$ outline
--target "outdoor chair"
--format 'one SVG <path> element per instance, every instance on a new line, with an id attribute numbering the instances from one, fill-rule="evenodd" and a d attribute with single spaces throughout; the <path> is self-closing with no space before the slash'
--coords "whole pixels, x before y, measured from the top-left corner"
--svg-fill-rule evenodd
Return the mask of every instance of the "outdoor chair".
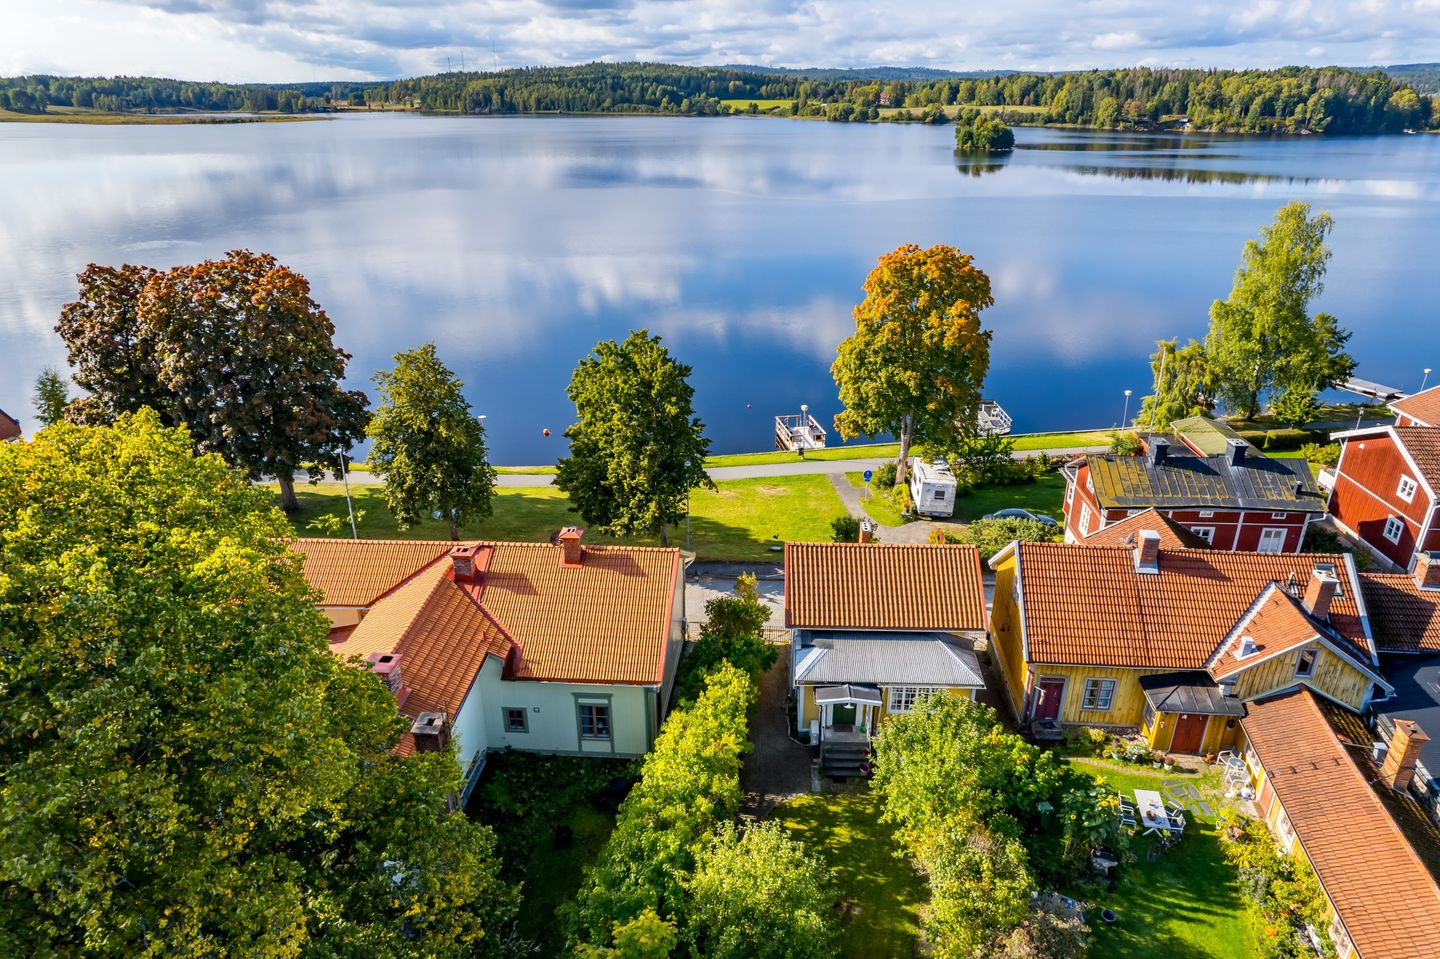
<path id="1" fill-rule="evenodd" d="M 1137 822 L 1135 816 L 1133 807 L 1128 809 L 1122 808 L 1119 816 L 1119 820 L 1122 826 L 1137 827 Z"/>

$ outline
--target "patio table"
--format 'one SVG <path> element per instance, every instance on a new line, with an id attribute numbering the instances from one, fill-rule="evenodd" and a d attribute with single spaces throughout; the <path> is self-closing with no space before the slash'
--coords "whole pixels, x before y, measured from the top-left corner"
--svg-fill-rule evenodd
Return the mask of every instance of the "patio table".
<path id="1" fill-rule="evenodd" d="M 1140 817 L 1140 823 L 1144 828 L 1144 834 L 1148 835 L 1163 831 L 1177 833 L 1183 831 L 1183 825 L 1172 820 L 1167 813 L 1161 794 L 1157 791 L 1136 789 L 1134 793 L 1137 803 L 1137 812 Z"/>

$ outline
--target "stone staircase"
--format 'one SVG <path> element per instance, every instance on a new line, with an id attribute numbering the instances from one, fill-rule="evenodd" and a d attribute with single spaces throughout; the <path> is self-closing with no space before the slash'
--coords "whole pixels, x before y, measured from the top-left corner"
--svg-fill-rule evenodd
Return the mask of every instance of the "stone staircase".
<path id="1" fill-rule="evenodd" d="M 861 766 L 865 761 L 868 751 L 868 744 L 862 741 L 855 742 L 824 742 L 821 747 L 820 764 L 820 771 L 824 776 L 832 778 L 852 778 L 864 775 Z"/>

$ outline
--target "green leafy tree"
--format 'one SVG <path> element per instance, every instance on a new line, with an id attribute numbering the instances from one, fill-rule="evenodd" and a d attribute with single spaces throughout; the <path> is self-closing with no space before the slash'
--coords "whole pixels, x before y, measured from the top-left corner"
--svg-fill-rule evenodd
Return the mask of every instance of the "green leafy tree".
<path id="1" fill-rule="evenodd" d="M 48 366 L 43 368 L 36 378 L 33 394 L 33 403 L 39 419 L 45 427 L 63 421 L 70 399 L 67 381 L 58 370 Z"/>
<path id="2" fill-rule="evenodd" d="M 753 574 L 745 573 L 737 579 L 734 596 L 718 596 L 706 602 L 706 621 L 701 625 L 699 640 L 682 661 L 676 685 L 678 701 L 692 701 L 702 690 L 706 678 L 722 664 L 732 665 L 754 678 L 774 667 L 779 655 L 779 647 L 766 641 L 764 630 L 771 611 L 759 597 L 757 579 Z"/>
<path id="3" fill-rule="evenodd" d="M 1242 411 L 1247 419 L 1254 419 L 1266 394 L 1273 389 L 1322 390 L 1353 372 L 1354 361 L 1343 349 L 1349 335 L 1327 314 L 1308 315 L 1309 301 L 1323 290 L 1323 277 L 1330 254 L 1324 242 L 1334 223 L 1326 212 L 1311 216 L 1308 204 L 1296 201 L 1282 207 L 1257 240 L 1248 242 L 1228 300 L 1213 302 L 1210 312 L 1211 325 L 1205 346 L 1218 394 L 1232 411 Z"/>
<path id="4" fill-rule="evenodd" d="M 437 509 L 447 519 L 452 540 L 458 539 L 460 528 L 491 515 L 496 473 L 488 461 L 483 424 L 474 416 L 462 390 L 463 384 L 439 359 L 433 342 L 395 356 L 395 369 L 375 374 L 381 400 L 366 430 L 372 444 L 369 461 L 372 472 L 383 480 L 386 504 L 403 530 Z"/>
<path id="5" fill-rule="evenodd" d="M 1293 388 L 1287 390 L 1271 403 L 1271 415 L 1282 425 L 1297 428 L 1315 420 L 1321 412 L 1321 406 L 1313 390 Z"/>
<path id="6" fill-rule="evenodd" d="M 960 819 L 928 836 L 918 852 L 929 880 L 932 899 L 923 919 L 927 937 L 941 959 L 963 959 L 991 953 L 996 942 L 1026 919 L 1035 882 L 1028 866 L 1026 850 L 1017 838 L 1000 836 L 977 824 Z"/>
<path id="7" fill-rule="evenodd" d="M 997 153 L 1012 151 L 1015 142 L 1014 133 L 1004 121 L 976 109 L 966 109 L 957 114 L 955 137 L 957 152 Z"/>
<path id="8" fill-rule="evenodd" d="M 1015 469 L 1013 457 L 1015 442 L 1011 437 L 993 433 L 976 434 L 973 430 L 959 434 L 952 448 L 948 450 L 958 472 L 963 473 L 977 483 L 987 483 L 1000 481 Z"/>
<path id="9" fill-rule="evenodd" d="M 904 485 L 911 445 L 920 441 L 942 450 L 954 444 L 959 433 L 974 429 L 989 358 L 991 332 L 980 329 L 980 311 L 993 304 L 989 278 L 973 264 L 972 257 L 942 244 L 923 250 L 909 243 L 882 257 L 864 283 L 865 299 L 853 309 L 857 331 L 840 344 L 832 370 L 845 409 L 835 417 L 835 427 L 845 439 L 888 432 L 899 438 L 896 485 Z"/>
<path id="10" fill-rule="evenodd" d="M 678 944 L 679 938 L 674 920 L 662 920 L 654 910 L 648 907 L 635 919 L 627 923 L 617 923 L 612 930 L 613 946 L 596 946 L 584 944 L 578 946 L 575 952 L 577 959 L 667 959 Z"/>
<path id="11" fill-rule="evenodd" d="M 332 464 L 362 436 L 367 417 L 365 394 L 340 387 L 349 355 L 333 346 L 333 323 L 309 295 L 308 281 L 270 256 L 237 249 L 221 259 L 159 273 L 144 267 L 90 267 L 80 275 L 80 298 L 63 309 L 57 328 L 69 349 L 76 382 L 92 394 L 77 405 L 76 417 L 86 422 L 109 422 L 120 414 L 148 407 L 158 410 L 167 424 L 187 426 L 200 452 L 216 452 L 254 479 L 273 476 L 280 485 L 284 510 L 298 509 L 293 477 L 302 464 Z"/>
<path id="12" fill-rule="evenodd" d="M 715 488 L 703 465 L 709 449 L 701 421 L 693 415 L 693 389 L 687 381 L 692 368 L 673 359 L 658 337 L 641 330 L 632 332 L 622 343 L 602 342 L 575 370 L 566 393 L 576 405 L 577 422 L 564 433 L 570 441 L 570 456 L 559 459 L 556 483 L 588 523 L 611 535 L 658 535 L 662 545 L 668 545 L 668 528 L 685 517 L 691 489 Z"/>
<path id="13" fill-rule="evenodd" d="M 1144 429 L 1164 430 L 1174 421 L 1194 416 L 1209 416 L 1214 410 L 1214 373 L 1204 345 L 1192 340 L 1184 347 L 1179 347 L 1177 339 L 1157 341 L 1157 351 L 1150 356 L 1154 380 L 1153 393 L 1144 397 L 1132 425 Z"/>
<path id="14" fill-rule="evenodd" d="M 1004 517 L 997 519 L 982 519 L 971 522 L 955 541 L 976 546 L 979 550 L 982 558 L 988 560 L 1014 542 L 1054 542 L 1059 534 L 1057 527 L 1034 520 L 1018 517 Z"/>
<path id="15" fill-rule="evenodd" d="M 491 831 L 445 809 L 462 778 L 452 753 L 401 758 L 390 753 L 405 726 L 388 691 L 368 672 L 341 662 L 326 647 L 327 629 L 289 544 L 294 534 L 265 494 L 215 456 L 194 456 L 191 438 L 146 409 L 102 428 L 56 423 L 31 442 L 0 447 L 0 728 L 0 955 L 492 956 L 516 909 L 515 890 L 500 880 Z"/>
<path id="16" fill-rule="evenodd" d="M 789 836 L 782 825 L 775 822 L 756 822 L 741 831 L 732 823 L 725 823 L 698 856 L 694 872 L 686 885 L 688 894 L 687 929 L 694 954 L 719 959 L 819 959 L 835 955 L 833 912 L 834 899 L 827 865 Z"/>

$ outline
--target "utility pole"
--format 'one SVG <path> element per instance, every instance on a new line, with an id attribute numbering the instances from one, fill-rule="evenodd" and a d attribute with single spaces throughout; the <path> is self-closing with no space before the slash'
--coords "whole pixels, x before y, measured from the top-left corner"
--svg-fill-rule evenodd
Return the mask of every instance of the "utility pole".
<path id="1" fill-rule="evenodd" d="M 341 451 L 340 458 L 341 470 L 345 493 L 350 524 L 352 528 L 352 537 L 358 541 L 358 531 L 350 491 L 348 484 L 348 473 L 346 467 L 346 459 L 345 454 Z"/>

